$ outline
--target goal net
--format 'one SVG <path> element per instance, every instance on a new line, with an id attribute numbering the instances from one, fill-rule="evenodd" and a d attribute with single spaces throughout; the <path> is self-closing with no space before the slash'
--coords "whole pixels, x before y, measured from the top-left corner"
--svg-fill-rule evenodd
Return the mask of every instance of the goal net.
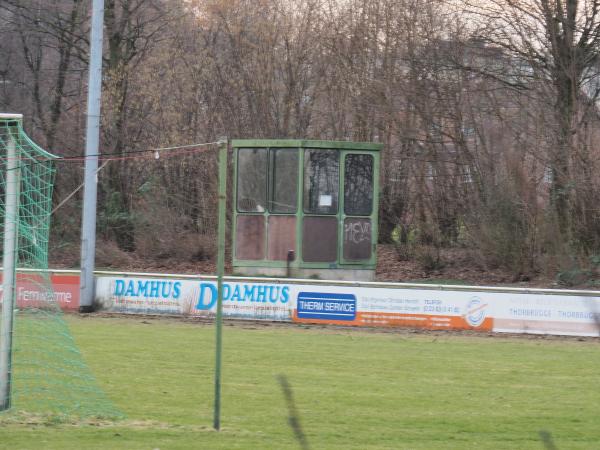
<path id="1" fill-rule="evenodd" d="M 2 282 L 0 334 L 0 411 L 53 416 L 118 418 L 120 414 L 98 385 L 77 347 L 53 291 L 48 270 L 48 250 L 49 228 L 56 157 L 37 146 L 24 132 L 20 115 L 0 114 L 0 244 L 2 248 Z"/>

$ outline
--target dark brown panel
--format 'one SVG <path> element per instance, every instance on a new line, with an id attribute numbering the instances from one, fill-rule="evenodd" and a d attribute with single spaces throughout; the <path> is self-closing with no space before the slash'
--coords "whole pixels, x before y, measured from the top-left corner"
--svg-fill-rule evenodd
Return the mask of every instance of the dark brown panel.
<path id="1" fill-rule="evenodd" d="M 296 216 L 270 216 L 268 220 L 268 260 L 287 260 L 287 254 L 290 249 L 295 251 L 296 229 Z"/>
<path id="2" fill-rule="evenodd" d="M 344 221 L 343 246 L 343 254 L 345 260 L 365 260 L 371 258 L 372 228 L 370 219 L 360 218 L 346 218 Z"/>
<path id="3" fill-rule="evenodd" d="M 264 216 L 260 215 L 250 215 L 248 216 L 238 216 L 236 227 L 236 258 L 243 260 L 260 260 L 265 258 L 265 235 Z"/>
<path id="4" fill-rule="evenodd" d="M 338 243 L 337 232 L 337 217 L 304 217 L 303 224 L 303 239 L 302 254 L 304 262 L 337 262 L 337 247 Z"/>

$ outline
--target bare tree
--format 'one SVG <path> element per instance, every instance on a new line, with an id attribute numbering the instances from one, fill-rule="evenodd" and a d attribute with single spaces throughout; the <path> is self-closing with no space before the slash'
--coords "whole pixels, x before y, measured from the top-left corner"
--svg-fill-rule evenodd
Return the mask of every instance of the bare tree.
<path id="1" fill-rule="evenodd" d="M 600 50 L 600 9 L 597 1 L 582 2 L 578 0 L 492 0 L 484 3 L 466 2 L 469 12 L 475 16 L 479 23 L 476 33 L 485 41 L 502 48 L 512 59 L 511 71 L 507 73 L 491 73 L 487 67 L 477 67 L 479 71 L 498 78 L 509 86 L 537 90 L 540 100 L 546 100 L 553 113 L 554 128 L 553 143 L 548 152 L 548 166 L 552 175 L 551 198 L 561 234 L 589 251 L 589 233 L 596 234 L 598 215 L 593 213 L 595 207 L 585 202 L 592 178 L 589 172 L 593 167 L 589 145 L 582 145 L 589 121 L 597 115 L 598 83 L 599 69 L 597 56 Z M 583 219 L 589 225 L 585 231 L 581 230 L 577 223 Z M 596 247 L 600 239 L 595 237 L 591 239 Z M 553 128 L 548 126 L 547 133 Z"/>
<path id="2" fill-rule="evenodd" d="M 7 18 L 6 39 L 10 43 L 12 39 L 13 50 L 21 57 L 20 65 L 13 57 L 13 75 L 18 83 L 31 93 L 33 113 L 33 118 L 39 126 L 44 138 L 43 144 L 50 148 L 54 147 L 57 133 L 63 114 L 77 103 L 80 93 L 81 65 L 76 64 L 77 54 L 84 43 L 81 37 L 87 17 L 85 2 L 77 0 L 69 2 L 55 2 L 50 6 L 43 7 L 39 2 L 8 0 L 0 6 Z"/>

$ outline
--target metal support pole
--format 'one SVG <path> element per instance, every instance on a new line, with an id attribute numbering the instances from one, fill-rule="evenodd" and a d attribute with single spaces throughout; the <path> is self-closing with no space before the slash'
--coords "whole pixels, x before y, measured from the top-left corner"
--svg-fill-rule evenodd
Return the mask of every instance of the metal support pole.
<path id="1" fill-rule="evenodd" d="M 99 150 L 99 139 L 101 96 L 102 64 L 103 32 L 104 0 L 93 0 L 92 23 L 90 41 L 90 57 L 87 114 L 86 147 L 85 152 L 84 197 L 81 239 L 81 266 L 80 289 L 80 312 L 89 312 L 93 311 L 96 231 L 97 179 L 97 174 Z"/>
<path id="2" fill-rule="evenodd" d="M 12 354 L 13 323 L 15 304 L 15 283 L 16 279 L 15 270 L 16 264 L 18 217 L 18 212 L 20 189 L 20 162 L 17 158 L 16 145 L 9 133 L 9 140 L 7 148 L 7 164 L 5 202 L 3 264 L 3 278 L 2 311 L 0 329 L 0 411 L 8 410 L 11 404 Z"/>
<path id="3" fill-rule="evenodd" d="M 215 385 L 214 416 L 213 425 L 215 430 L 220 430 L 221 389 L 222 340 L 222 315 L 223 293 L 223 282 L 225 258 L 226 216 L 227 184 L 227 162 L 228 142 L 226 137 L 219 140 L 219 166 L 218 211 L 218 244 L 217 267 L 217 289 L 218 295 L 216 317 L 216 350 L 215 373 Z"/>

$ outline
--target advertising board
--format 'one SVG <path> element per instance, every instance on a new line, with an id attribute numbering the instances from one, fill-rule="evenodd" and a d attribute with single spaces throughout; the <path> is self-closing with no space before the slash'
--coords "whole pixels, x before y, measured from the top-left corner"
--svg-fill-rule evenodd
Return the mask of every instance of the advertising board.
<path id="1" fill-rule="evenodd" d="M 409 327 L 429 329 L 465 329 L 500 332 L 588 336 L 600 336 L 600 292 L 497 288 L 410 285 L 397 283 L 353 283 L 281 279 L 225 278 L 223 312 L 229 318 L 377 327 Z M 138 274 L 112 274 L 96 276 L 96 306 L 100 309 L 113 312 L 132 313 L 189 315 L 212 318 L 216 311 L 217 289 L 214 277 L 189 277 L 185 279 L 175 276 L 155 277 Z M 63 273 L 50 271 L 51 290 L 47 290 L 47 281 L 34 273 L 24 272 L 17 273 L 17 307 L 35 306 L 47 301 L 49 294 L 65 311 L 77 311 L 79 307 L 79 275 L 71 272 Z"/>
<path id="2" fill-rule="evenodd" d="M 217 281 L 205 280 L 157 279 L 147 278 L 98 277 L 96 281 L 96 303 L 102 309 L 115 312 L 130 313 L 185 315 L 211 317 L 216 314 L 217 292 Z M 286 284 L 249 282 L 224 282 L 224 292 L 223 313 L 225 317 L 259 320 L 291 321 L 290 294 L 290 286 Z"/>
<path id="3" fill-rule="evenodd" d="M 23 308 L 30 307 L 36 307 L 49 301 L 53 301 L 57 302 L 61 309 L 68 311 L 77 311 L 79 308 L 79 275 L 54 273 L 50 274 L 50 287 L 46 279 L 34 273 L 17 273 L 16 296 L 16 305 Z M 2 276 L 0 272 L 0 283 L 2 282 Z M 0 292 L 3 287 L 0 285 Z"/>
<path id="4" fill-rule="evenodd" d="M 326 323 L 346 325 L 385 327 L 383 326 L 405 326 L 430 329 L 465 329 L 492 330 L 493 324 L 489 302 L 484 301 L 478 295 L 453 295 L 454 293 L 431 290 L 396 289 L 357 287 L 346 288 L 339 286 L 302 286 L 302 292 L 293 298 L 298 300 L 293 312 L 293 320 L 297 322 Z"/>
<path id="5" fill-rule="evenodd" d="M 483 331 L 590 336 L 598 336 L 600 332 L 600 294 L 583 296 L 552 293 L 493 292 L 475 289 L 463 290 L 413 289 L 374 287 L 370 288 L 364 287 L 343 288 L 338 286 L 303 286 L 301 295 L 297 296 L 292 288 L 292 301 L 299 300 L 293 312 L 293 320 L 297 322 L 325 323 L 364 326 L 406 326 L 430 329 L 469 329 Z M 340 311 L 341 305 L 337 299 L 341 295 L 351 295 L 355 297 L 352 313 L 343 317 L 330 313 Z M 327 301 L 304 301 L 312 298 L 327 298 Z"/>
<path id="6" fill-rule="evenodd" d="M 412 327 L 433 330 L 445 329 L 589 336 L 598 336 L 600 328 L 600 294 L 575 295 L 558 291 L 523 291 L 506 289 L 495 291 L 483 288 L 415 287 L 394 283 L 373 285 L 368 283 L 312 282 L 306 280 L 270 279 L 226 279 L 224 286 L 223 316 L 232 318 L 375 327 Z M 96 282 L 97 305 L 102 309 L 115 312 L 133 313 L 186 315 L 212 317 L 216 311 L 217 289 L 215 279 L 137 278 L 99 276 Z"/>

